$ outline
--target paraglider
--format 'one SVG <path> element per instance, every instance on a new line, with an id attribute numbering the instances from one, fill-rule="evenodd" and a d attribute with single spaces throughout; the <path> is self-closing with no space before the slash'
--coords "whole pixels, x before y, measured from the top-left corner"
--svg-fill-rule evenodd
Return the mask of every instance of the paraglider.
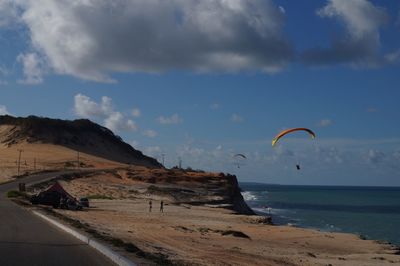
<path id="1" fill-rule="evenodd" d="M 237 168 L 240 168 L 240 166 L 243 160 L 244 160 L 248 158 L 244 155 L 239 153 L 240 154 L 236 154 L 233 156 L 236 162 L 235 163 L 237 166 Z"/>
<path id="2" fill-rule="evenodd" d="M 272 147 L 275 147 L 276 144 L 281 138 L 290 133 L 298 131 L 304 131 L 310 135 L 312 139 L 315 139 L 316 135 L 315 134 L 311 129 L 305 128 L 290 128 L 292 129 L 287 129 L 282 131 L 276 135 L 274 139 L 272 141 Z M 299 163 L 296 164 L 296 169 L 299 170 L 301 169 Z"/>
<path id="3" fill-rule="evenodd" d="M 278 141 L 279 140 L 284 136 L 290 133 L 297 131 L 304 131 L 308 132 L 312 139 L 314 139 L 316 137 L 315 133 L 311 130 L 307 128 L 294 128 L 290 129 L 284 130 L 277 135 L 275 137 L 272 141 L 272 147 L 274 147 Z"/>

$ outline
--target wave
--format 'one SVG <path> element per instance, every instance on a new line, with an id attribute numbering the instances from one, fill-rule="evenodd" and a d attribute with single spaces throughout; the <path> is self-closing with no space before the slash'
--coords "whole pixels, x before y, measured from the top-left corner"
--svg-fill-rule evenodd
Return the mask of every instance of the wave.
<path id="1" fill-rule="evenodd" d="M 241 192 L 242 195 L 245 201 L 254 201 L 258 200 L 258 198 L 255 193 L 256 192 L 246 191 L 245 192 Z"/>

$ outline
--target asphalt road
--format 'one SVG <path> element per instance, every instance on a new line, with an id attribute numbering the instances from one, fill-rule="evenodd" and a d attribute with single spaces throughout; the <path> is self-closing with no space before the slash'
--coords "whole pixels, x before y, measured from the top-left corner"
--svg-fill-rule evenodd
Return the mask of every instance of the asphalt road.
<path id="1" fill-rule="evenodd" d="M 67 234 L 28 211 L 7 199 L 5 193 L 10 190 L 17 188 L 19 182 L 30 183 L 45 180 L 54 177 L 56 173 L 47 173 L 24 178 L 11 183 L 0 185 L 0 265 L 60 265 L 88 265 L 92 266 L 97 265 L 114 265 L 110 260 L 86 244 Z"/>

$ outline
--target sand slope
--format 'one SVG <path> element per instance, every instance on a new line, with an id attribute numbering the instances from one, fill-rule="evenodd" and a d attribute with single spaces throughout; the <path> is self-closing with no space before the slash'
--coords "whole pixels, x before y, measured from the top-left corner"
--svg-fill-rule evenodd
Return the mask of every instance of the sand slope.
<path id="1" fill-rule="evenodd" d="M 23 143 L 10 146 L 0 144 L 0 182 L 6 181 L 17 175 L 17 171 L 19 152 L 18 150 L 24 150 L 21 154 L 20 174 L 32 173 L 45 170 L 70 169 L 77 169 L 78 163 L 77 164 L 78 156 L 77 151 L 61 146 L 49 144 L 43 144 L 27 143 Z M 118 163 L 83 153 L 79 153 L 79 159 L 81 164 L 81 168 L 85 169 L 92 168 L 109 168 L 122 166 L 123 164 Z"/>

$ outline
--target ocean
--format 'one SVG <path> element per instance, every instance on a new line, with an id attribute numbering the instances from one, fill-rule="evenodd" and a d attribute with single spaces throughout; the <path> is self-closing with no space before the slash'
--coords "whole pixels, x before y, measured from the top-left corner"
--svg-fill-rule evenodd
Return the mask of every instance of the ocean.
<path id="1" fill-rule="evenodd" d="M 289 224 L 304 228 L 313 228 L 323 231 L 355 233 L 367 239 L 382 240 L 400 246 L 400 187 L 357 187 L 335 186 L 307 186 L 273 185 L 254 183 L 240 183 L 243 197 L 249 206 L 259 214 L 271 214 L 274 224 Z"/>

